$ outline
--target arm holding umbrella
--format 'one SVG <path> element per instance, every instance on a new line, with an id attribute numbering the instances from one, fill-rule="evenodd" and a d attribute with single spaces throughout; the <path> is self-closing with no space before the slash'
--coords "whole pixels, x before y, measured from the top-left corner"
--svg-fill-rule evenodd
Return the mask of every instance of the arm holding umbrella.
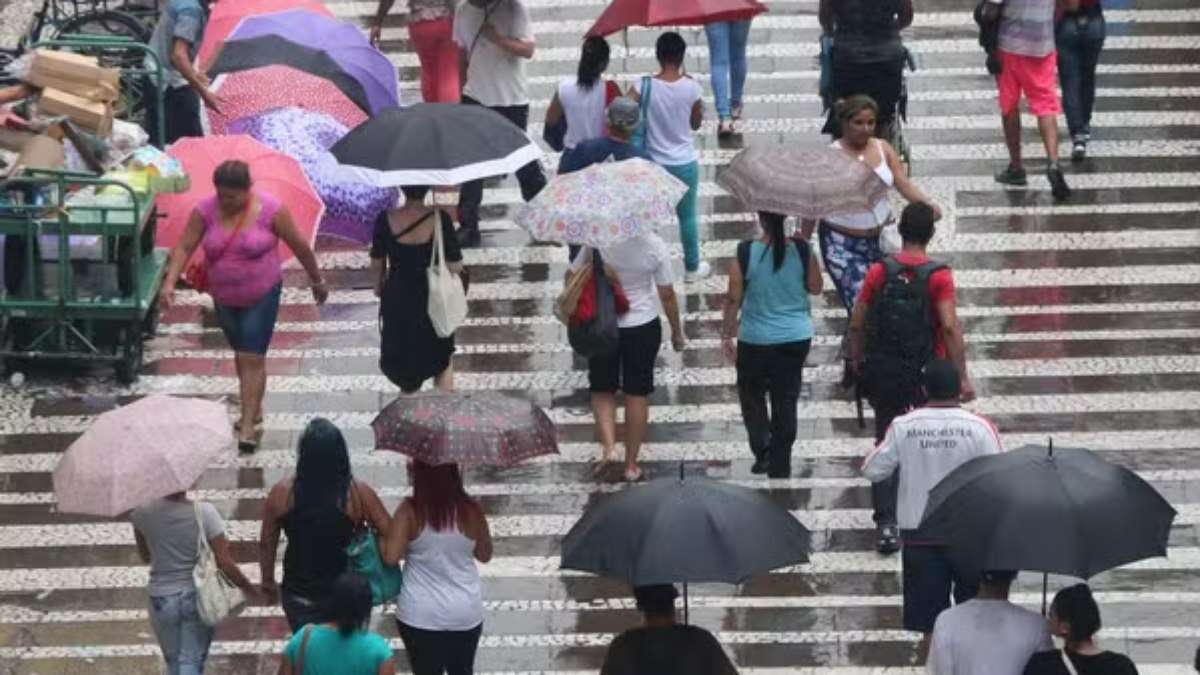
<path id="1" fill-rule="evenodd" d="M 281 206 L 275 215 L 273 225 L 275 233 L 288 246 L 309 276 L 314 300 L 318 305 L 324 304 L 328 297 L 328 290 L 320 272 L 315 255 L 307 242 L 301 237 L 290 212 L 286 206 Z"/>

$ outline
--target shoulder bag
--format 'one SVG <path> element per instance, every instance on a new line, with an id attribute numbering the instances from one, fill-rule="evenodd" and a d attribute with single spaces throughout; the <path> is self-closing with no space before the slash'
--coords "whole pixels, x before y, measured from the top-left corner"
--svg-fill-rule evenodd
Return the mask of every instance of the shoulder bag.
<path id="1" fill-rule="evenodd" d="M 239 238 L 246 226 L 246 221 L 253 208 L 253 201 L 251 200 L 236 227 L 217 254 L 211 258 L 197 260 L 188 266 L 185 277 L 189 286 L 202 293 L 208 293 L 210 288 L 208 269 L 225 255 Z"/>
<path id="2" fill-rule="evenodd" d="M 195 519 L 198 527 L 197 562 L 193 570 L 193 579 L 196 590 L 196 606 L 198 615 L 209 626 L 215 626 L 246 601 L 243 592 L 229 580 L 219 568 L 214 555 L 205 536 L 205 531 L 200 512 L 200 502 L 195 502 L 194 507 Z"/>
<path id="3" fill-rule="evenodd" d="M 1078 675 L 1077 669 L 1075 667 L 1064 647 L 1059 653 L 1063 663 L 1069 675 Z"/>
<path id="4" fill-rule="evenodd" d="M 652 77 L 643 75 L 640 93 L 640 99 L 639 103 L 641 120 L 630 139 L 629 144 L 633 147 L 644 151 L 646 148 L 646 136 L 649 124 L 648 116 L 649 104 L 651 92 L 651 83 Z"/>
<path id="5" fill-rule="evenodd" d="M 402 588 L 403 578 L 401 567 L 388 567 L 383 563 L 377 544 L 377 534 L 367 521 L 366 514 L 362 512 L 361 501 L 357 500 L 359 504 L 359 514 L 362 518 L 362 526 L 347 547 L 348 571 L 361 575 L 368 581 L 372 590 L 373 605 L 380 605 L 397 596 Z M 351 499 L 357 498 L 358 491 L 356 483 L 351 482 Z"/>
<path id="6" fill-rule="evenodd" d="M 297 652 L 297 656 L 293 671 L 296 675 L 303 675 L 304 671 L 304 658 L 307 645 L 313 629 L 311 624 L 303 628 L 304 634 L 302 638 L 300 646 Z"/>
<path id="7" fill-rule="evenodd" d="M 557 296 L 554 306 L 554 313 L 557 319 L 564 325 L 569 325 L 573 314 L 574 314 L 582 292 L 592 275 L 592 257 L 590 253 L 590 248 L 585 246 L 578 255 L 583 257 L 578 259 L 584 260 L 579 268 L 570 271 L 561 293 Z"/>
<path id="8" fill-rule="evenodd" d="M 450 271 L 445 259 L 445 248 L 440 217 L 434 226 L 433 247 L 430 265 L 427 270 L 428 292 L 427 312 L 437 335 L 443 338 L 451 337 L 459 326 L 464 322 L 468 310 L 465 290 L 461 280 Z"/>

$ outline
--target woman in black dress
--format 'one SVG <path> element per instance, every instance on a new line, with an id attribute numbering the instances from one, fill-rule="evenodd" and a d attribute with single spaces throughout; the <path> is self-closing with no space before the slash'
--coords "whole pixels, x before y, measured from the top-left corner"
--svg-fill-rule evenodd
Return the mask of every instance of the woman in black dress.
<path id="1" fill-rule="evenodd" d="M 1051 606 L 1049 620 L 1051 632 L 1063 640 L 1063 649 L 1035 653 L 1024 670 L 1024 675 L 1137 675 L 1138 671 L 1132 661 L 1123 654 L 1103 650 L 1096 645 L 1094 637 L 1101 627 L 1101 620 L 1098 606 L 1088 586 L 1082 583 L 1060 590 L 1056 595 Z"/>
<path id="2" fill-rule="evenodd" d="M 371 276 L 376 294 L 380 299 L 381 348 L 380 365 L 382 372 L 405 393 L 417 392 L 426 379 L 434 378 L 437 388 L 448 391 L 454 387 L 451 357 L 455 350 L 454 337 L 442 338 L 437 335 L 428 316 L 428 283 L 426 274 L 433 253 L 434 227 L 439 212 L 425 205 L 424 200 L 430 188 L 423 186 L 402 187 L 406 202 L 402 207 L 386 211 L 377 219 L 371 250 Z M 447 262 L 452 273 L 460 274 L 462 270 L 462 254 L 449 215 L 441 210 L 440 224 Z"/>

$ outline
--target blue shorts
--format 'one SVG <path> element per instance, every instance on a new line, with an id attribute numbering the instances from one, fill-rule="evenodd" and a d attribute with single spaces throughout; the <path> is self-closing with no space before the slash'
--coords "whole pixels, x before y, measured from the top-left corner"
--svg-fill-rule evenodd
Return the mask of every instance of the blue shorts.
<path id="1" fill-rule="evenodd" d="M 946 554 L 946 549 L 941 546 L 906 544 L 902 548 L 903 625 L 906 630 L 925 633 L 932 633 L 937 616 L 951 605 L 951 595 L 956 605 L 975 597 L 979 581 L 960 577 Z"/>
<path id="2" fill-rule="evenodd" d="M 266 293 L 253 305 L 246 307 L 235 307 L 214 303 L 217 320 L 234 352 L 266 355 L 271 341 L 280 303 L 282 283 L 278 285 Z"/>

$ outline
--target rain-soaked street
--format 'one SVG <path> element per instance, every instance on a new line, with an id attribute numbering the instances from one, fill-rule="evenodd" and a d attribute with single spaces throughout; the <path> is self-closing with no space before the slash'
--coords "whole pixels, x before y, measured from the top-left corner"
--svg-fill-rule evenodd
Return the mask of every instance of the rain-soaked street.
<path id="1" fill-rule="evenodd" d="M 994 419 L 1008 448 L 1053 438 L 1056 445 L 1089 447 L 1149 479 L 1179 510 L 1168 556 L 1102 574 L 1093 580 L 1104 615 L 1103 646 L 1131 655 L 1142 673 L 1184 675 L 1200 640 L 1200 67 L 1200 7 L 1195 0 L 1103 0 L 1108 24 L 1089 159 L 1066 168 L 1075 196 L 1055 206 L 1044 177 L 1041 146 L 1026 116 L 1025 153 L 1032 159 L 1028 190 L 1004 190 L 991 179 L 1004 157 L 995 100 L 966 0 L 926 0 L 905 38 L 920 67 L 910 78 L 909 124 L 915 179 L 946 213 L 933 244 L 934 256 L 953 264 L 978 400 L 970 407 Z M 639 622 L 627 586 L 558 569 L 559 540 L 590 502 L 622 486 L 592 478 L 589 464 L 595 453 L 583 362 L 574 357 L 550 309 L 564 272 L 564 250 L 534 245 L 509 219 L 520 194 L 511 178 L 485 194 L 483 246 L 465 253 L 472 277 L 469 323 L 458 331 L 457 386 L 532 396 L 559 426 L 562 454 L 509 470 L 471 470 L 468 489 L 483 500 L 496 538 L 496 559 L 483 568 L 486 617 L 477 663 L 479 673 L 597 673 L 612 635 Z M 147 392 L 235 397 L 233 364 L 206 297 L 183 291 L 147 348 L 147 365 L 135 386 L 119 388 L 108 373 L 31 372 L 23 387 L 2 386 L 0 412 L 0 673 L 157 673 L 157 646 L 147 621 L 145 576 L 128 523 L 55 514 L 50 474 L 60 454 L 96 413 Z M 901 630 L 899 561 L 876 554 L 869 490 L 856 465 L 872 442 L 839 392 L 838 342 L 846 317 L 831 290 L 816 304 L 817 334 L 805 377 L 792 479 L 770 481 L 771 494 L 814 531 L 812 563 L 753 579 L 742 586 L 693 586 L 691 620 L 717 633 L 745 673 L 914 673 L 916 635 Z M 753 475 L 730 368 L 718 342 L 725 265 L 752 221 L 713 181 L 717 171 L 744 143 L 822 143 L 815 57 L 819 32 L 815 0 L 772 0 L 751 31 L 744 135 L 719 146 L 710 112 L 701 133 L 701 251 L 718 272 L 702 283 L 680 284 L 689 349 L 660 352 L 644 466 L 651 477 L 686 471 L 767 489 L 767 479 Z M 235 556 L 256 580 L 258 520 L 266 489 L 293 465 L 296 438 L 310 416 L 325 415 L 341 426 L 350 442 L 356 476 L 377 487 L 391 508 L 405 493 L 404 459 L 395 453 L 373 453 L 370 420 L 397 391 L 378 371 L 378 305 L 368 282 L 366 252 L 323 244 L 318 256 L 334 289 L 327 306 L 314 307 L 300 270 L 289 271 L 272 352 L 263 444 L 258 453 L 208 470 L 196 495 L 214 502 L 227 520 Z M 575 71 L 580 36 L 603 6 L 600 0 L 528 0 L 537 35 L 530 134 L 537 137 L 554 83 Z M 253 607 L 219 628 L 208 673 L 273 673 L 288 628 L 278 607 Z M 652 68 L 654 32 L 641 29 L 613 37 L 612 72 L 626 84 Z M 404 101 L 419 99 L 417 60 L 398 15 L 383 30 L 384 47 L 399 68 Z M 688 29 L 688 67 L 710 94 L 703 31 Z M 329 3 L 336 16 L 364 23 L 376 4 L 360 0 Z M 1033 608 L 1040 601 L 1041 577 L 1023 575 L 1016 599 Z M 376 629 L 394 639 L 394 622 L 377 616 Z"/>

